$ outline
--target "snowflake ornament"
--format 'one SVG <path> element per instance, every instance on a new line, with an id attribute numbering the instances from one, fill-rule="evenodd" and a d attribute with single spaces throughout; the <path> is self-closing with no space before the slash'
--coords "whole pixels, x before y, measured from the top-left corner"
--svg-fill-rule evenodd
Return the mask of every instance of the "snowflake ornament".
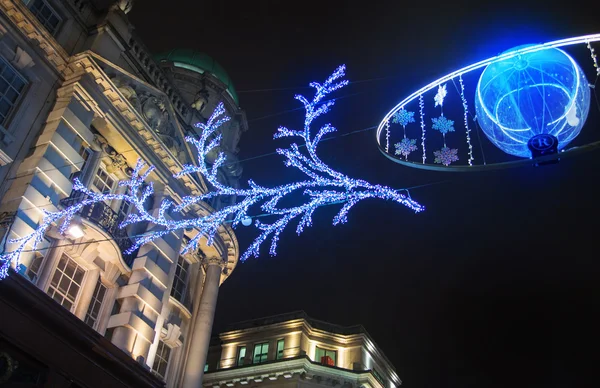
<path id="1" fill-rule="evenodd" d="M 435 106 L 443 106 L 444 99 L 447 94 L 446 85 L 444 84 L 445 85 L 441 85 L 438 87 L 438 91 L 434 98 L 435 102 Z"/>
<path id="2" fill-rule="evenodd" d="M 449 132 L 454 132 L 454 121 L 448 119 L 442 115 L 438 118 L 432 118 L 432 129 L 437 130 L 444 135 Z"/>
<path id="3" fill-rule="evenodd" d="M 445 146 L 440 151 L 434 151 L 434 157 L 435 155 L 434 163 L 440 163 L 446 166 L 450 165 L 451 163 L 459 160 L 457 155 L 458 149 L 451 149 Z"/>
<path id="4" fill-rule="evenodd" d="M 414 139 L 405 138 L 400 142 L 395 144 L 396 151 L 395 152 L 396 155 L 401 155 L 405 157 L 405 160 L 407 160 L 408 155 L 414 151 L 415 151 L 419 148 L 416 145 L 416 140 Z"/>
<path id="5" fill-rule="evenodd" d="M 414 112 L 406 111 L 403 107 L 402 109 L 395 113 L 392 118 L 392 122 L 395 123 L 402 125 L 404 128 L 408 123 L 412 123 L 415 122 L 414 116 Z"/>

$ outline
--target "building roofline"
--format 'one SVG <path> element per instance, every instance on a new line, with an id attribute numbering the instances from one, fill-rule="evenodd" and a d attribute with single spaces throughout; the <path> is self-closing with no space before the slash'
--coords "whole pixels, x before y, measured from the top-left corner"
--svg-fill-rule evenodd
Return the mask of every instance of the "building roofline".
<path id="1" fill-rule="evenodd" d="M 378 351 L 379 355 L 385 360 L 391 368 L 395 371 L 394 366 L 364 327 L 360 324 L 348 326 L 339 325 L 312 318 L 303 309 L 291 312 L 285 313 L 254 319 L 239 321 L 226 325 L 219 335 L 219 337 L 230 332 L 241 330 L 246 330 L 266 326 L 273 325 L 289 321 L 301 319 L 305 321 L 314 329 L 320 330 L 341 335 L 357 335 L 362 334 L 369 340 Z M 216 337 L 210 342 L 216 344 Z"/>

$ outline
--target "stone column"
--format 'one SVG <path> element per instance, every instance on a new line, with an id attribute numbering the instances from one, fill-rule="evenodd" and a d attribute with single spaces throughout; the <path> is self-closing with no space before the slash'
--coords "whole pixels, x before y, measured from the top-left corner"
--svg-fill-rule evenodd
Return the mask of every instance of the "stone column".
<path id="1" fill-rule="evenodd" d="M 221 259 L 216 257 L 206 260 L 206 276 L 199 304 L 198 309 L 195 313 L 196 317 L 191 333 L 191 341 L 183 379 L 183 388 L 201 388 L 204 369 L 206 362 L 213 323 L 223 264 Z M 203 285 L 199 284 L 198 287 Z"/>
<path id="2" fill-rule="evenodd" d="M 88 271 L 83 285 L 79 292 L 80 292 L 79 302 L 76 307 L 74 313 L 76 316 L 84 321 L 96 286 L 99 281 L 100 269 L 94 269 Z"/>

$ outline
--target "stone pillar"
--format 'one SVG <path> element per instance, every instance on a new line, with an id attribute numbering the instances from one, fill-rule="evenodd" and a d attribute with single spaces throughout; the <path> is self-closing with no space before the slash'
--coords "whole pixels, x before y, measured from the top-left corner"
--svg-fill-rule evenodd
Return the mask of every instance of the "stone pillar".
<path id="1" fill-rule="evenodd" d="M 223 261 L 219 258 L 211 258 L 206 261 L 206 276 L 199 304 L 198 309 L 195 313 L 196 317 L 191 333 L 191 341 L 183 379 L 183 388 L 201 388 L 204 369 L 206 363 L 214 316 L 222 271 Z M 198 287 L 203 286 L 198 283 Z"/>
<path id="2" fill-rule="evenodd" d="M 75 315 L 82 320 L 85 320 L 86 315 L 96 286 L 99 281 L 100 270 L 98 269 L 88 270 L 83 286 L 80 290 L 80 294 L 79 301 L 74 312 Z"/>

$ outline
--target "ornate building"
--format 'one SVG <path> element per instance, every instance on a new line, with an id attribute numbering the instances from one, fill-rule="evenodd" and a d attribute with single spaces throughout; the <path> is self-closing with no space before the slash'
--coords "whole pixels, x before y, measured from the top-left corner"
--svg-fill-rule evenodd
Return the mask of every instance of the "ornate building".
<path id="1" fill-rule="evenodd" d="M 194 123 L 203 122 L 217 103 L 224 100 L 231 121 L 223 129 L 222 151 L 233 161 L 219 172 L 219 179 L 235 185 L 242 171 L 236 160 L 240 136 L 248 127 L 229 76 L 212 58 L 192 50 L 174 50 L 154 58 L 135 34 L 127 18 L 134 1 L 70 0 L 0 0 L 0 223 L 1 249 L 12 249 L 5 241 L 29 234 L 43 220 L 44 210 L 56 210 L 83 199 L 71 190 L 71 180 L 77 176 L 93 191 L 119 193 L 118 181 L 127 178 L 139 158 L 157 167 L 148 178 L 154 183 L 155 193 L 150 209 L 167 197 L 178 203 L 185 195 L 196 195 L 212 190 L 200 175 L 173 179 L 185 163 L 196 163 L 195 151 L 183 138 L 195 131 Z M 203 242 L 195 253 L 179 255 L 181 241 L 195 237 L 197 230 L 168 234 L 128 255 L 122 253 L 132 245 L 132 237 L 154 230 L 152 225 L 133 225 L 121 230 L 118 226 L 133 209 L 126 203 L 117 200 L 85 206 L 64 236 L 54 226 L 36 250 L 28 249 L 22 256 L 22 265 L 0 284 L 0 383 L 19 383 L 23 386 L 80 387 L 140 387 L 145 386 L 200 387 L 219 285 L 230 275 L 238 262 L 237 238 L 230 227 L 223 224 L 213 245 Z M 189 216 L 208 214 L 227 203 L 212 202 L 189 206 Z"/>
<path id="2" fill-rule="evenodd" d="M 351 388 L 397 388 L 401 382 L 394 368 L 366 331 L 361 325 L 344 327 L 309 318 L 303 311 L 233 324 L 217 338 L 213 338 L 213 344 L 210 349 L 203 386 L 207 388 L 252 386 L 253 387 L 316 387 L 321 386 Z"/>

